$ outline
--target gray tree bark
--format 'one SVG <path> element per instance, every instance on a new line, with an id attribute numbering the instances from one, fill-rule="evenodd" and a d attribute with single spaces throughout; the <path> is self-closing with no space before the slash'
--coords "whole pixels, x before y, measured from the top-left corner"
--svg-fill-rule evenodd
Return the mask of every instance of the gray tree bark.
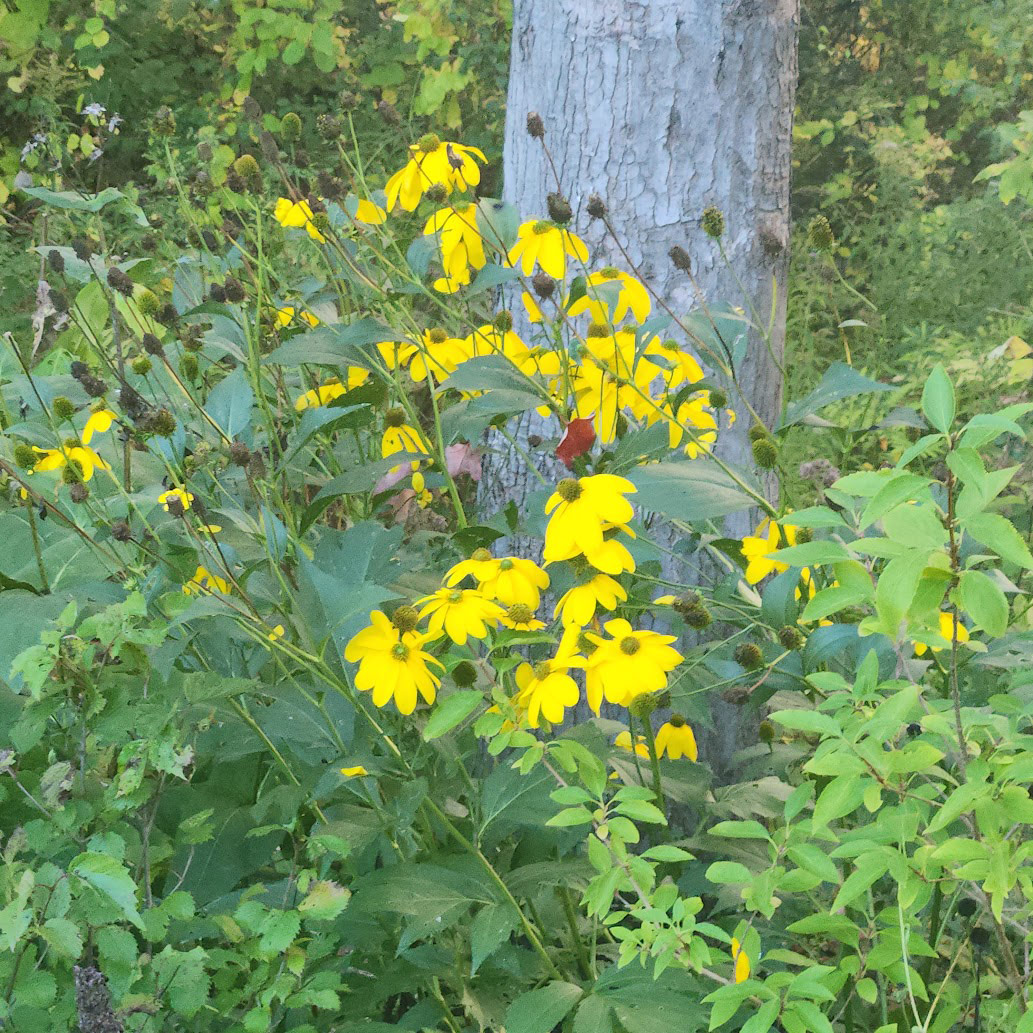
<path id="1" fill-rule="evenodd" d="M 785 329 L 792 121 L 797 70 L 796 46 L 800 0 L 515 0 L 504 156 L 504 193 L 524 219 L 546 216 L 546 195 L 558 188 L 540 143 L 526 134 L 527 112 L 540 112 L 560 183 L 575 212 L 572 228 L 590 244 L 593 267 L 629 265 L 600 224 L 585 213 L 586 198 L 596 193 L 607 203 L 611 225 L 640 274 L 679 315 L 694 309 L 698 302 L 688 277 L 674 268 L 667 254 L 675 244 L 689 252 L 695 278 L 707 300 L 748 307 L 743 290 L 766 319 L 776 289 L 772 350 L 781 362 Z M 778 419 L 783 381 L 761 336 L 754 335 L 737 375 L 742 391 L 767 425 Z M 487 459 L 482 495 L 490 513 L 512 499 L 518 504 L 541 485 L 516 452 L 507 448 Z M 747 435 L 751 421 L 731 391 L 730 402 L 741 418 L 719 436 L 718 454 L 745 468 L 753 465 Z M 722 210 L 727 226 L 723 242 L 731 270 L 698 222 L 709 204 Z M 709 760 L 726 764 L 735 746 L 733 733 L 708 744 Z M 520 443 L 544 429 L 530 413 L 513 428 Z M 730 517 L 727 532 L 740 537 L 751 529 L 752 514 Z M 728 730 L 726 714 L 715 725 Z"/>

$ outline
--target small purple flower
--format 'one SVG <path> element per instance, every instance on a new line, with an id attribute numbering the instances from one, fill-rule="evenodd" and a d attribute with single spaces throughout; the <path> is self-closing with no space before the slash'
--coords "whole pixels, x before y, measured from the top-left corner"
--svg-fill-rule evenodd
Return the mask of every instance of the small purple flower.
<path id="1" fill-rule="evenodd" d="M 84 107 L 82 114 L 90 116 L 101 117 L 106 113 L 106 108 L 99 103 L 95 102 Z"/>

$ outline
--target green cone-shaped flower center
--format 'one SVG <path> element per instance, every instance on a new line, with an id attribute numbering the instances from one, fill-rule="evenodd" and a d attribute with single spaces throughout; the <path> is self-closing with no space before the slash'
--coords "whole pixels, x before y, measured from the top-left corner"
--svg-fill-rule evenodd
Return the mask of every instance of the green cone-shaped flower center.
<path id="1" fill-rule="evenodd" d="M 571 503 L 580 498 L 582 493 L 582 488 L 578 480 L 571 478 L 564 478 L 557 486 L 557 492 L 564 502 Z"/>
<path id="2" fill-rule="evenodd" d="M 622 653 L 629 656 L 635 655 L 641 649 L 641 644 L 638 638 L 632 635 L 624 636 L 620 641 L 619 646 Z"/>

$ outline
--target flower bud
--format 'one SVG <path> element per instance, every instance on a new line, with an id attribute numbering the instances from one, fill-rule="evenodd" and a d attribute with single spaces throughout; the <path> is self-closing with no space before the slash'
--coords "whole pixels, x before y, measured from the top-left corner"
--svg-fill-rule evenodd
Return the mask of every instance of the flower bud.
<path id="1" fill-rule="evenodd" d="M 133 372 L 139 375 L 145 375 L 151 371 L 152 367 L 152 360 L 146 355 L 141 355 L 132 359 L 131 364 L 131 368 Z"/>
<path id="2" fill-rule="evenodd" d="M 302 133 L 302 122 L 300 116 L 295 112 L 289 111 L 282 117 L 280 128 L 281 134 L 284 140 L 290 142 L 298 141 Z"/>
<path id="3" fill-rule="evenodd" d="M 34 467 L 37 461 L 38 456 L 28 444 L 20 443 L 14 447 L 13 456 L 16 464 L 23 469 L 30 469 Z"/>
<path id="4" fill-rule="evenodd" d="M 748 430 L 748 439 L 752 442 L 762 439 L 768 436 L 768 432 L 764 426 L 760 424 L 755 424 Z"/>
<path id="5" fill-rule="evenodd" d="M 761 469 L 770 470 L 776 466 L 778 458 L 778 451 L 773 439 L 764 436 L 754 441 L 752 445 L 752 452 L 754 460 Z"/>
<path id="6" fill-rule="evenodd" d="M 763 720 L 758 727 L 758 737 L 761 742 L 769 745 L 774 741 L 775 735 L 775 729 L 773 723 L 767 720 Z"/>

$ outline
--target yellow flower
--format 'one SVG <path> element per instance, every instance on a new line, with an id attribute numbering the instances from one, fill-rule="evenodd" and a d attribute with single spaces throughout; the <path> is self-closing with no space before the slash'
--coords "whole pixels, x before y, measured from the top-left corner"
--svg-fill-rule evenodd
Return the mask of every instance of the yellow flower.
<path id="1" fill-rule="evenodd" d="M 677 638 L 650 631 L 635 631 L 625 619 L 612 619 L 604 625 L 608 639 L 591 632 L 585 632 L 586 637 L 597 647 L 588 658 L 586 668 L 586 695 L 592 710 L 598 715 L 603 696 L 610 703 L 627 705 L 639 695 L 660 690 L 667 685 L 667 675 L 684 659 L 671 645 Z"/>
<path id="2" fill-rule="evenodd" d="M 275 319 L 277 328 L 287 327 L 297 313 L 298 318 L 302 320 L 312 327 L 319 325 L 320 321 L 316 316 L 306 310 L 302 310 L 298 314 L 293 306 L 286 306 L 277 310 Z"/>
<path id="3" fill-rule="evenodd" d="M 617 748 L 627 752 L 632 752 L 632 743 L 630 730 L 627 729 L 618 734 L 613 745 Z M 634 749 L 634 753 L 641 758 L 649 759 L 649 751 L 643 735 L 637 735 Z"/>
<path id="4" fill-rule="evenodd" d="M 638 491 L 631 481 L 608 473 L 578 479 L 568 478 L 561 481 L 546 503 L 545 514 L 551 514 L 546 530 L 544 556 L 547 562 L 569 559 L 602 546 L 604 528 L 608 525 L 622 526 L 633 517 L 633 506 L 624 496 Z"/>
<path id="5" fill-rule="evenodd" d="M 428 637 L 437 638 L 444 632 L 457 645 L 464 645 L 469 637 L 482 640 L 488 633 L 488 622 L 498 621 L 504 614 L 503 607 L 485 598 L 477 591 L 443 588 L 431 595 L 420 600 L 418 604 L 422 606 L 419 615 L 420 619 L 429 617 L 427 631 Z"/>
<path id="6" fill-rule="evenodd" d="M 370 613 L 371 625 L 356 634 L 345 647 L 345 659 L 351 663 L 360 663 L 354 684 L 360 691 L 371 691 L 374 705 L 382 708 L 393 699 L 399 712 L 407 716 L 414 711 L 419 695 L 429 704 L 434 702 L 440 678 L 429 669 L 429 663 L 443 669 L 441 662 L 421 649 L 427 637 L 413 632 L 400 632 L 380 610 Z"/>
<path id="7" fill-rule="evenodd" d="M 677 342 L 671 339 L 663 340 L 655 338 L 646 346 L 645 354 L 667 360 L 671 368 L 663 372 L 665 389 L 669 393 L 674 393 L 683 386 L 697 383 L 704 378 L 704 374 L 696 358 L 690 353 L 680 348 Z"/>
<path id="8" fill-rule="evenodd" d="M 565 709 L 576 705 L 580 697 L 579 688 L 568 672 L 572 668 L 584 668 L 585 658 L 576 655 L 578 629 L 570 628 L 563 636 L 555 657 L 532 665 L 523 662 L 514 673 L 520 693 L 517 699 L 518 704 L 526 709 L 530 726 L 538 728 L 540 715 L 552 725 L 561 723 L 564 719 Z"/>
<path id="9" fill-rule="evenodd" d="M 179 505 L 183 511 L 189 510 L 194 499 L 194 495 L 188 491 L 178 488 L 167 491 L 158 496 L 158 500 L 162 505 L 166 512 L 171 512 L 170 503 L 173 500 L 177 500 Z"/>
<path id="10" fill-rule="evenodd" d="M 658 757 L 666 754 L 671 760 L 677 760 L 684 756 L 695 762 L 698 757 L 697 745 L 693 731 L 689 725 L 681 715 L 673 714 L 668 722 L 664 723 L 656 733 L 655 744 Z"/>
<path id="11" fill-rule="evenodd" d="M 440 140 L 435 134 L 428 134 L 416 144 L 410 147 L 410 159 L 404 167 L 389 178 L 385 187 L 386 207 L 390 212 L 398 202 L 405 211 L 413 211 L 419 203 L 424 192 L 432 185 L 442 185 L 450 194 L 453 189 L 465 190 L 480 183 L 480 169 L 478 163 L 486 160 L 484 154 L 477 148 Z"/>
<path id="12" fill-rule="evenodd" d="M 61 469 L 70 464 L 74 464 L 79 470 L 83 481 L 87 482 L 92 479 L 95 469 L 110 470 L 110 466 L 90 447 L 83 445 L 67 445 L 57 449 L 43 449 L 32 445 L 33 450 L 41 456 L 32 469 L 31 473 L 48 472 Z"/>
<path id="13" fill-rule="evenodd" d="M 684 436 L 688 438 L 685 448 L 685 452 L 691 460 L 709 452 L 709 448 L 716 441 L 718 424 L 712 412 L 708 410 L 709 394 L 705 392 L 700 396 L 683 402 L 679 405 L 676 415 L 672 417 L 669 409 L 664 409 L 664 416 L 668 421 L 669 437 L 671 448 L 677 448 Z M 691 428 L 696 432 L 690 437 L 685 428 Z"/>
<path id="14" fill-rule="evenodd" d="M 412 489 L 416 496 L 416 500 L 419 507 L 423 509 L 427 508 L 433 500 L 433 494 L 426 486 L 425 479 L 422 473 L 418 472 L 413 472 L 411 480 Z"/>
<path id="15" fill-rule="evenodd" d="M 447 294 L 452 294 L 456 293 L 463 287 L 469 285 L 471 277 L 469 269 L 468 269 L 454 277 L 448 276 L 437 277 L 432 284 L 433 288 L 440 293 Z"/>
<path id="16" fill-rule="evenodd" d="M 458 279 L 464 276 L 469 283 L 469 268 L 481 269 L 486 263 L 483 240 L 476 226 L 477 203 L 472 203 L 464 207 L 440 209 L 427 220 L 423 231 L 424 235 L 439 234 L 442 265 L 447 277 Z"/>
<path id="17" fill-rule="evenodd" d="M 949 642 L 953 642 L 955 619 L 951 613 L 941 611 L 938 618 L 939 632 L 942 638 Z M 957 620 L 957 640 L 959 644 L 969 641 L 970 637 L 969 631 L 961 622 Z M 916 656 L 922 656 L 927 652 L 928 648 L 924 643 L 916 642 L 914 650 Z M 932 646 L 933 652 L 940 652 L 944 647 Z"/>
<path id="18" fill-rule="evenodd" d="M 109 430 L 117 414 L 108 409 L 100 409 L 91 413 L 85 425 L 82 435 L 82 443 L 87 446 L 95 433 L 103 433 Z"/>
<path id="19" fill-rule="evenodd" d="M 358 199 L 356 213 L 354 217 L 356 221 L 369 225 L 381 225 L 387 220 L 387 213 L 383 208 L 371 201 L 364 199 Z"/>
<path id="20" fill-rule="evenodd" d="M 285 634 L 285 629 L 282 624 L 278 624 L 268 633 L 267 637 L 269 641 L 276 641 L 282 638 Z"/>
<path id="21" fill-rule="evenodd" d="M 287 198 L 279 197 L 276 203 L 274 211 L 274 216 L 281 226 L 288 228 L 304 228 L 312 238 L 322 243 L 326 239 L 313 223 L 313 212 L 308 202 L 304 199 L 294 202 Z"/>
<path id="22" fill-rule="evenodd" d="M 586 293 L 566 309 L 570 316 L 576 316 L 587 311 L 593 320 L 619 325 L 630 312 L 637 323 L 643 323 L 648 317 L 651 310 L 651 302 L 646 288 L 634 277 L 627 273 L 612 267 L 608 267 L 589 275 L 586 280 Z M 602 292 L 593 288 L 611 285 L 610 289 Z"/>
<path id="23" fill-rule="evenodd" d="M 567 591 L 556 604 L 554 616 L 560 618 L 564 626 L 570 625 L 584 627 L 591 623 L 597 607 L 611 611 L 616 608 L 618 601 L 626 601 L 627 593 L 621 585 L 608 575 L 601 573 L 591 578 L 586 584 L 575 586 Z"/>
<path id="24" fill-rule="evenodd" d="M 480 591 L 485 598 L 498 601 L 502 605 L 508 607 L 520 605 L 536 611 L 540 604 L 540 592 L 548 587 L 550 582 L 549 575 L 531 560 L 519 557 L 505 557 L 498 560 L 492 572 L 480 582 Z"/>
<path id="25" fill-rule="evenodd" d="M 743 949 L 737 938 L 731 937 L 731 954 L 734 965 L 734 980 L 736 984 L 744 982 L 750 977 L 751 969 L 749 958 Z"/>
<path id="26" fill-rule="evenodd" d="M 485 548 L 477 548 L 469 558 L 456 564 L 446 573 L 444 581 L 446 586 L 451 587 L 456 585 L 466 577 L 473 577 L 479 584 L 496 576 L 500 560 L 492 556 L 489 550 Z"/>
<path id="27" fill-rule="evenodd" d="M 300 412 L 308 408 L 315 408 L 325 406 L 348 391 L 363 384 L 369 378 L 369 371 L 359 367 L 347 367 L 345 383 L 334 380 L 306 392 L 297 398 L 295 402 L 295 409 Z"/>
<path id="28" fill-rule="evenodd" d="M 544 622 L 536 618 L 532 609 L 528 606 L 518 603 L 508 607 L 500 618 L 500 623 L 511 630 L 526 631 L 537 631 L 545 627 Z"/>
<path id="29" fill-rule="evenodd" d="M 188 582 L 183 585 L 183 593 L 188 595 L 197 594 L 209 594 L 217 592 L 227 594 L 231 591 L 228 581 L 210 572 L 203 565 L 198 565 L 194 575 Z"/>
<path id="30" fill-rule="evenodd" d="M 393 341 L 377 342 L 376 346 L 387 368 L 393 370 L 400 367 L 404 368 L 418 348 L 410 341 L 397 342 Z"/>
<path id="31" fill-rule="evenodd" d="M 539 305 L 529 292 L 523 291 L 521 295 L 521 300 L 524 306 L 529 322 L 535 324 L 543 322 L 543 315 Z"/>
<path id="32" fill-rule="evenodd" d="M 402 422 L 390 422 L 383 433 L 381 450 L 382 456 L 386 458 L 401 452 L 415 453 L 429 455 L 429 447 L 420 431 L 404 422 L 404 415 Z M 410 465 L 414 473 L 419 467 L 419 460 L 414 460 Z M 401 464 L 390 469 L 392 473 L 398 470 Z M 389 420 L 396 419 L 389 413 Z"/>
<path id="33" fill-rule="evenodd" d="M 747 562 L 745 577 L 749 585 L 754 585 L 773 572 L 783 572 L 789 569 L 787 564 L 769 558 L 772 553 L 782 548 L 795 545 L 797 528 L 789 524 L 781 525 L 767 517 L 758 527 L 754 536 L 745 536 L 742 541 L 742 553 Z"/>
<path id="34" fill-rule="evenodd" d="M 568 255 L 584 263 L 588 261 L 588 249 L 579 237 L 551 222 L 538 220 L 525 222 L 518 228 L 518 239 L 510 250 L 508 258 L 511 265 L 515 266 L 519 263 L 522 274 L 530 277 L 536 264 L 547 274 L 557 280 L 564 279 L 566 272 L 566 259 Z"/>
<path id="35" fill-rule="evenodd" d="M 355 765 L 357 766 L 345 767 L 340 768 L 340 773 L 347 778 L 367 776 L 369 773 L 367 769 L 361 765 Z"/>
<path id="36" fill-rule="evenodd" d="M 412 358 L 410 365 L 410 373 L 414 382 L 422 382 L 430 376 L 439 381 L 456 370 L 457 366 L 470 357 L 468 346 L 462 339 L 449 337 L 444 330 L 433 328 L 425 331 L 421 337 L 422 348 L 418 348 Z"/>

